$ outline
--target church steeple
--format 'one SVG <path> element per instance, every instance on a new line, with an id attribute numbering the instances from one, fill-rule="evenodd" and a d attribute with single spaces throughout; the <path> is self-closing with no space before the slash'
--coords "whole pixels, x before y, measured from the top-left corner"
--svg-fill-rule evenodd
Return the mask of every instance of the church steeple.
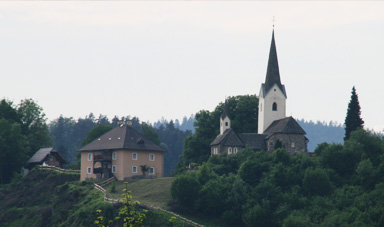
<path id="1" fill-rule="evenodd" d="M 231 128 L 231 122 L 228 114 L 227 105 L 227 101 L 225 100 L 223 113 L 222 114 L 220 118 L 220 135 L 222 135 L 226 130 Z"/>
<path id="2" fill-rule="evenodd" d="M 273 121 L 285 118 L 286 108 L 286 101 L 287 97 L 285 89 L 285 86 L 281 84 L 279 69 L 276 47 L 275 43 L 274 30 L 273 30 L 268 63 L 266 79 L 264 84 L 262 84 L 259 95 L 259 103 L 258 126 L 258 133 L 261 134 L 264 132 Z"/>
<path id="3" fill-rule="evenodd" d="M 277 54 L 274 35 L 274 30 L 273 30 L 269 56 L 267 71 L 265 82 L 265 92 L 267 93 L 272 87 L 275 84 L 279 87 L 281 91 L 285 94 L 285 92 L 281 83 L 279 69 Z"/>

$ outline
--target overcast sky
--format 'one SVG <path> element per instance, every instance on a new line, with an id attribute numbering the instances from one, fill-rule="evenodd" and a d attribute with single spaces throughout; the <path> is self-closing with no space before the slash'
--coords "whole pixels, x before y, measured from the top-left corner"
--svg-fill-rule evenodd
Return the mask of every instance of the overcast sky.
<path id="1" fill-rule="evenodd" d="M 153 122 L 163 117 L 167 119 L 180 119 L 204 109 L 212 111 L 219 102 L 223 102 L 226 96 L 257 94 L 265 78 L 272 32 L 272 17 L 276 17 L 275 34 L 281 80 L 287 91 L 287 114 L 299 119 L 344 122 L 352 86 L 356 86 L 365 126 L 380 131 L 384 130 L 384 88 L 384 1 L 339 1 L 335 2 L 315 1 L 159 1 L 61 1 L 49 2 L 43 1 L 19 2 L 1 1 L 0 6 L 0 98 L 6 98 L 18 103 L 21 99 L 32 98 L 43 108 L 49 120 L 57 119 L 61 114 L 66 117 L 84 117 L 92 111 L 95 115 L 106 114 L 110 119 L 114 116 L 137 116 L 143 121 Z"/>

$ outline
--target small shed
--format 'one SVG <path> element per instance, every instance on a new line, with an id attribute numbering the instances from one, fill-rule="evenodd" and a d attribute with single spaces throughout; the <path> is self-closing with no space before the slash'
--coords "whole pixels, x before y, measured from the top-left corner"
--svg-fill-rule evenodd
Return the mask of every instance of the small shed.
<path id="1" fill-rule="evenodd" d="M 39 165 L 46 165 L 59 167 L 61 168 L 66 162 L 65 160 L 59 152 L 53 148 L 42 148 L 36 152 L 29 160 L 27 164 L 27 167 L 30 171 L 34 166 Z"/>

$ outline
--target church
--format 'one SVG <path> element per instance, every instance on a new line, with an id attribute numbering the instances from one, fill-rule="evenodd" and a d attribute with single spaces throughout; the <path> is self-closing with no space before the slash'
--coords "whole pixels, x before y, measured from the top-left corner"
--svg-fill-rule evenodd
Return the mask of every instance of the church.
<path id="1" fill-rule="evenodd" d="M 224 104 L 224 110 L 220 118 L 220 133 L 211 144 L 211 155 L 225 154 L 233 154 L 246 147 L 249 147 L 256 151 L 261 150 L 272 152 L 278 147 L 283 147 L 288 152 L 292 154 L 300 152 L 307 152 L 307 146 L 308 140 L 305 136 L 306 132 L 301 127 L 294 118 L 286 116 L 286 102 L 287 96 L 285 86 L 281 83 L 275 41 L 273 30 L 266 76 L 265 83 L 261 84 L 259 95 L 258 118 L 258 133 L 239 133 L 234 131 L 231 127 L 231 120 L 227 112 L 226 104 Z"/>

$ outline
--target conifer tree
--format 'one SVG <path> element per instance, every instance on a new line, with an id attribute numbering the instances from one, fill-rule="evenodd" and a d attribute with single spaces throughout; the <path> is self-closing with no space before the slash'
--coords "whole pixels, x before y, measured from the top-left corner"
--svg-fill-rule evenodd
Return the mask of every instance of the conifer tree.
<path id="1" fill-rule="evenodd" d="M 356 90 L 354 86 L 352 89 L 351 98 L 350 103 L 349 101 L 347 113 L 344 125 L 345 125 L 345 135 L 344 140 L 347 140 L 350 136 L 351 132 L 357 130 L 355 129 L 363 128 L 364 121 L 362 119 L 360 115 L 361 111 L 358 99 L 358 95 L 356 94 Z"/>

